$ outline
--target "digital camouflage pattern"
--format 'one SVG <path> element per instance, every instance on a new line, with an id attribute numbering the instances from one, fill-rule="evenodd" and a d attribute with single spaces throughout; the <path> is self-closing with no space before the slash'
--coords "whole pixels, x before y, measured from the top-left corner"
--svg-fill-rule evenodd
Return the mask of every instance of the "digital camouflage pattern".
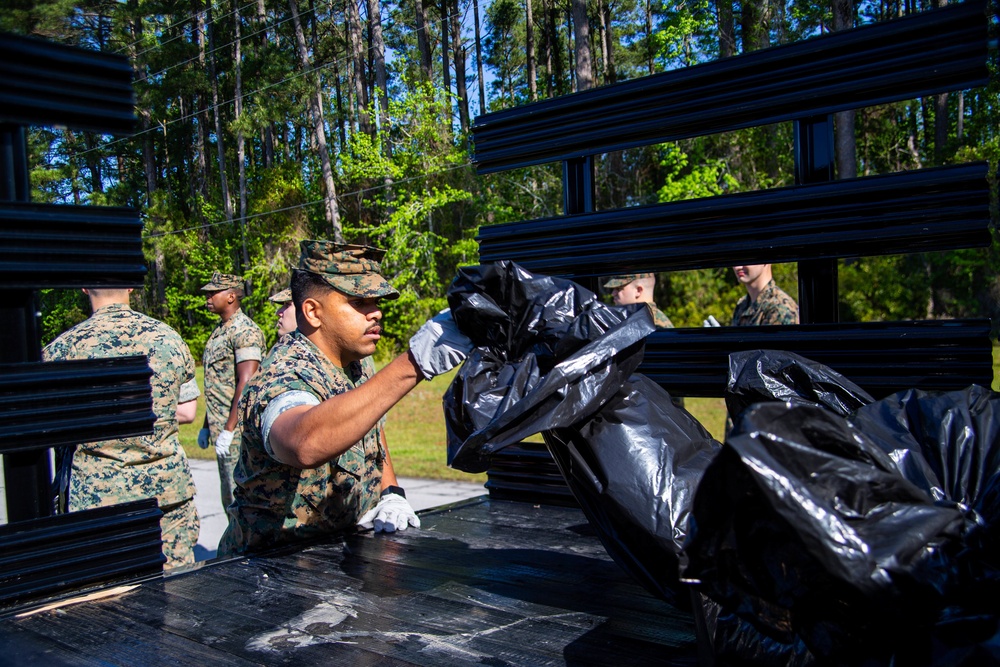
<path id="1" fill-rule="evenodd" d="M 279 304 L 283 304 L 291 302 L 292 298 L 291 289 L 287 288 L 269 297 L 269 301 Z"/>
<path id="2" fill-rule="evenodd" d="M 655 305 L 651 303 L 646 303 L 652 312 L 654 325 L 657 329 L 673 328 L 673 325 L 668 316 Z"/>
<path id="3" fill-rule="evenodd" d="M 206 411 L 210 433 L 210 438 L 213 444 L 226 425 L 235 396 L 236 378 L 236 364 L 245 361 L 261 361 L 265 343 L 264 335 L 258 325 L 241 310 L 237 310 L 226 322 L 221 322 L 213 331 L 206 343 L 203 358 Z M 236 426 L 228 457 L 217 456 L 219 468 L 223 507 L 227 506 L 232 501 L 233 471 L 240 445 L 240 427 Z"/>
<path id="4" fill-rule="evenodd" d="M 799 316 L 797 304 L 792 298 L 779 288 L 772 278 L 759 295 L 756 302 L 752 302 L 748 295 L 744 295 L 738 302 L 734 310 L 731 325 L 736 326 L 752 326 L 794 324 L 799 324 Z"/>
<path id="5" fill-rule="evenodd" d="M 166 324 L 132 310 L 126 304 L 111 304 L 99 309 L 87 320 L 63 333 L 43 350 L 43 360 L 49 361 L 145 355 L 153 372 L 151 380 L 153 408 L 156 418 L 153 435 L 79 444 L 73 456 L 68 509 L 72 511 L 155 497 L 161 509 L 188 504 L 195 492 L 188 461 L 178 439 L 177 405 L 196 399 L 200 393 L 195 378 L 195 364 L 187 346 L 178 334 Z M 198 539 L 199 529 L 197 512 L 180 522 L 166 510 L 161 523 L 165 553 L 171 566 L 193 561 L 193 548 Z"/>
<path id="6" fill-rule="evenodd" d="M 618 289 L 626 286 L 637 279 L 654 277 L 652 273 L 640 273 L 636 274 L 625 274 L 612 276 L 609 280 L 604 283 L 603 288 L 611 290 Z"/>
<path id="7" fill-rule="evenodd" d="M 262 417 L 269 403 L 287 391 L 306 391 L 321 401 L 352 389 L 374 376 L 374 365 L 369 358 L 350 364 L 346 371 L 337 367 L 305 336 L 297 331 L 282 337 L 245 390 L 240 405 L 243 430 L 243 444 L 235 474 L 237 484 L 234 504 L 229 507 L 229 524 L 219 546 L 220 555 L 232 555 L 353 528 L 358 518 L 378 503 L 385 455 L 382 446 L 382 420 L 367 433 L 363 439 L 333 461 L 312 469 L 301 469 L 278 462 L 265 449 L 262 432 Z"/>
<path id="8" fill-rule="evenodd" d="M 321 276 L 330 286 L 348 295 L 366 298 L 382 298 L 395 299 L 399 297 L 399 293 L 380 273 L 380 263 L 386 251 L 373 247 L 338 243 L 322 240 L 302 240 L 300 244 L 300 260 L 298 268 Z"/>
<path id="9" fill-rule="evenodd" d="M 240 276 L 229 274 L 225 274 L 215 270 L 210 281 L 201 288 L 202 291 L 211 292 L 215 292 L 228 289 L 236 289 L 242 297 L 245 286 L 244 279 Z"/>

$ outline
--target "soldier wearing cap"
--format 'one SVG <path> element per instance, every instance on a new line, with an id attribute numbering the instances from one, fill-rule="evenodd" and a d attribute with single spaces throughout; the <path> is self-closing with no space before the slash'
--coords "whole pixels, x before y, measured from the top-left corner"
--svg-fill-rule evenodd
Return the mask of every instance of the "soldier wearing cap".
<path id="1" fill-rule="evenodd" d="M 215 272 L 209 282 L 200 289 L 206 293 L 206 308 L 220 316 L 220 321 L 206 342 L 203 358 L 206 405 L 205 423 L 199 434 L 199 445 L 204 448 L 214 441 L 219 471 L 223 506 L 227 508 L 233 499 L 233 470 L 240 445 L 240 433 L 238 427 L 238 401 L 245 385 L 258 369 L 265 345 L 264 335 L 260 329 L 241 309 L 241 299 L 244 295 L 244 280 L 239 276 Z"/>
<path id="2" fill-rule="evenodd" d="M 279 338 L 293 331 L 297 328 L 295 309 L 292 302 L 291 289 L 287 288 L 269 297 L 270 301 L 278 305 L 278 310 L 276 311 L 277 321 L 276 326 Z"/>
<path id="3" fill-rule="evenodd" d="M 653 293 L 655 286 L 655 276 L 651 273 L 615 275 L 603 284 L 605 289 L 612 290 L 613 300 L 616 305 L 625 305 L 635 303 L 646 303 L 652 313 L 655 325 L 657 329 L 673 328 L 671 321 L 653 302 Z"/>
<path id="4" fill-rule="evenodd" d="M 178 424 L 194 422 L 199 391 L 195 378 L 195 363 L 188 347 L 177 332 L 164 323 L 129 309 L 129 289 L 85 289 L 93 310 L 92 316 L 59 336 L 43 350 L 43 360 L 49 361 L 145 355 L 153 374 L 150 380 L 155 421 L 151 435 L 80 444 L 71 449 L 68 501 L 61 488 L 60 506 L 74 511 L 155 497 L 163 514 L 160 521 L 163 552 L 167 559 L 166 568 L 195 563 L 193 548 L 198 541 L 200 524 L 194 500 L 195 490 L 188 461 L 178 439 Z"/>
<path id="5" fill-rule="evenodd" d="M 421 380 L 459 364 L 472 345 L 459 334 L 447 312 L 426 323 L 410 342 L 421 336 L 434 343 L 399 356 L 376 373 L 370 359 L 382 334 L 380 300 L 398 298 L 398 292 L 379 274 L 383 251 L 370 247 L 309 240 L 301 242 L 301 260 L 292 277 L 292 294 L 297 314 L 298 329 L 280 339 L 244 392 L 241 404 L 244 440 L 236 473 L 235 503 L 229 508 L 229 524 L 219 546 L 220 555 L 238 554 L 347 530 L 359 525 L 388 533 L 420 524 L 397 482 L 384 438 L 384 414 Z"/>

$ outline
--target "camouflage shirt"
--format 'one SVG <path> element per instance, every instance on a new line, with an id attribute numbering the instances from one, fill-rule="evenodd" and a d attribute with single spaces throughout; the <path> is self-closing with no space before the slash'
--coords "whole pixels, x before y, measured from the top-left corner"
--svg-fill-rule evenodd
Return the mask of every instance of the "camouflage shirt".
<path id="1" fill-rule="evenodd" d="M 346 370 L 337 367 L 305 336 L 297 331 L 282 337 L 244 390 L 240 405 L 243 442 L 235 472 L 235 502 L 228 508 L 230 521 L 219 547 L 220 554 L 240 553 L 352 528 L 360 516 L 378 503 L 385 455 L 382 448 L 382 420 L 358 443 L 335 459 L 316 468 L 302 469 L 281 463 L 273 457 L 264 431 L 282 411 L 298 405 L 313 405 L 354 388 L 374 375 L 374 364 L 368 359 L 350 364 Z"/>
<path id="2" fill-rule="evenodd" d="M 732 326 L 752 326 L 790 324 L 799 324 L 798 308 L 796 302 L 777 286 L 772 278 L 759 295 L 756 302 L 751 301 L 748 295 L 744 295 L 738 302 L 734 311 L 732 322 Z"/>
<path id="3" fill-rule="evenodd" d="M 153 435 L 80 444 L 73 455 L 69 507 L 71 511 L 151 497 L 157 497 L 161 507 L 178 503 L 193 497 L 195 492 L 187 458 L 178 440 L 177 405 L 196 399 L 200 393 L 195 378 L 195 364 L 188 347 L 177 333 L 164 323 L 132 310 L 124 304 L 112 304 L 99 309 L 87 320 L 65 332 L 44 349 L 43 358 L 47 361 L 141 355 L 146 355 L 153 374 L 151 380 L 153 407 L 156 418 Z"/>
<path id="4" fill-rule="evenodd" d="M 216 439 L 228 420 L 235 393 L 236 381 L 236 364 L 245 361 L 261 361 L 265 343 L 264 336 L 260 328 L 241 310 L 237 310 L 227 321 L 218 324 L 206 343 L 203 359 L 207 415 L 212 441 Z M 238 427 L 234 434 L 232 451 L 238 451 L 240 439 Z"/>
<path id="5" fill-rule="evenodd" d="M 648 305 L 653 315 L 654 325 L 657 329 L 673 328 L 673 325 L 668 316 L 654 304 L 650 303 Z"/>

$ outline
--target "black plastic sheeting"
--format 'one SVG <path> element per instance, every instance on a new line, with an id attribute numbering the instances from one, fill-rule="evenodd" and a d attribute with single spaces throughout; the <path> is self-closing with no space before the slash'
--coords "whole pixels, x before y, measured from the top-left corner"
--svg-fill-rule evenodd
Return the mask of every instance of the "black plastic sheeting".
<path id="1" fill-rule="evenodd" d="M 448 295 L 457 326 L 477 345 L 444 397 L 450 465 L 469 472 L 487 469 L 492 453 L 539 431 L 566 481 L 611 556 L 650 590 L 678 607 L 694 601 L 702 642 L 719 664 L 834 665 L 996 664 L 1000 653 L 1000 527 L 1000 395 L 978 387 L 951 393 L 902 392 L 879 401 L 833 370 L 787 352 L 755 351 L 732 354 L 727 404 L 739 418 L 724 448 L 688 413 L 672 404 L 666 391 L 634 370 L 642 356 L 642 338 L 653 330 L 646 309 L 605 306 L 589 291 L 567 280 L 535 275 L 508 261 L 461 270 Z"/>
<path id="2" fill-rule="evenodd" d="M 769 664 L 896 664 L 979 665 L 1000 663 L 1000 562 L 998 508 L 1000 485 L 1000 395 L 974 385 L 963 391 L 932 393 L 912 389 L 872 402 L 849 381 L 817 364 L 784 352 L 758 351 L 732 355 L 729 400 L 732 407 L 747 405 L 720 453 L 706 471 L 695 497 L 689 540 L 684 547 L 684 577 L 698 582 L 698 589 L 721 606 L 722 614 L 716 636 L 715 653 Z"/>

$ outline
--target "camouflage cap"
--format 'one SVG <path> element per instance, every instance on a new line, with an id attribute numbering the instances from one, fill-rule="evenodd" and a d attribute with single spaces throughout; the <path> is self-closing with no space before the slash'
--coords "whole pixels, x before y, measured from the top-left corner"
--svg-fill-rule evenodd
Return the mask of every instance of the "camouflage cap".
<path id="1" fill-rule="evenodd" d="M 215 292 L 228 289 L 236 289 L 242 293 L 244 289 L 244 281 L 242 277 L 235 275 L 222 273 L 218 271 L 214 271 L 211 280 L 200 289 L 203 291 Z"/>
<path id="2" fill-rule="evenodd" d="M 339 291 L 349 295 L 369 298 L 378 297 L 393 299 L 398 298 L 399 292 L 380 275 L 380 262 L 386 251 L 377 248 L 359 245 L 337 243 L 323 240 L 302 240 L 300 244 L 301 253 L 298 268 L 319 275 L 331 286 Z"/>
<path id="3" fill-rule="evenodd" d="M 639 273 L 637 274 L 627 274 L 611 276 L 602 286 L 606 289 L 618 289 L 626 286 L 637 279 L 649 278 L 653 277 L 653 273 Z"/>
<path id="4" fill-rule="evenodd" d="M 287 288 L 269 297 L 269 301 L 279 304 L 284 304 L 292 301 L 291 289 Z"/>

